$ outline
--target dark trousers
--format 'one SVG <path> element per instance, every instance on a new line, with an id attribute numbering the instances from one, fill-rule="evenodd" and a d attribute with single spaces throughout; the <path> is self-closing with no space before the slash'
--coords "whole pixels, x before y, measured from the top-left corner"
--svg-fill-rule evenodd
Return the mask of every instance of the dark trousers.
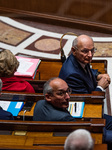
<path id="1" fill-rule="evenodd" d="M 111 116 L 104 114 L 103 118 L 106 120 L 106 124 L 104 128 L 103 139 L 103 141 L 105 144 L 106 142 L 108 146 L 108 150 L 112 150 L 112 116 Z"/>

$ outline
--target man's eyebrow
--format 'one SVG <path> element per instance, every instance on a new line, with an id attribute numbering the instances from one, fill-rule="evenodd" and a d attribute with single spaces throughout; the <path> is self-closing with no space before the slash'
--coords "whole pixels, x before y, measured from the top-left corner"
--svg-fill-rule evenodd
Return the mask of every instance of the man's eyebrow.
<path id="1" fill-rule="evenodd" d="M 83 50 L 90 50 L 94 49 L 94 47 L 90 49 L 86 48 L 82 49 Z"/>
<path id="2" fill-rule="evenodd" d="M 62 89 L 56 90 L 59 91 L 65 91 L 69 89 L 68 87 L 66 90 Z"/>

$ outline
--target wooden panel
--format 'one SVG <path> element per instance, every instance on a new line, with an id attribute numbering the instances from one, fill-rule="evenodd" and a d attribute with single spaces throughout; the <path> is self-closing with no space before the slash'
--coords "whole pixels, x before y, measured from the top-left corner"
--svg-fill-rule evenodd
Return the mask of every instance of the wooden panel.
<path id="1" fill-rule="evenodd" d="M 103 134 L 99 133 L 100 134 L 93 133 L 91 134 L 93 139 L 94 139 L 95 144 L 102 144 Z"/>
<path id="2" fill-rule="evenodd" d="M 100 60 L 102 61 L 97 60 L 93 60 L 91 64 L 92 65 L 92 69 L 98 69 L 98 71 L 102 73 L 102 74 L 107 73 L 107 60 L 102 60 L 104 61 Z"/>
<path id="3" fill-rule="evenodd" d="M 90 131 L 94 141 L 95 141 L 95 144 L 97 144 L 101 145 L 102 143 L 103 129 L 105 125 L 105 120 L 103 119 L 91 119 L 91 121 L 87 121 L 67 122 L 58 122 L 52 121 L 54 122 L 48 121 L 27 121 L 5 120 L 1 120 L 0 123 L 1 130 L 10 131 L 14 131 L 8 135 L 4 135 L 4 133 L 7 134 L 2 132 L 0 133 L 3 135 L 0 135 L 0 148 L 4 148 L 21 149 L 21 148 L 26 149 L 28 147 L 32 149 L 36 148 L 37 149 L 46 149 L 53 149 L 63 148 L 64 143 L 66 138 L 68 134 L 77 129 L 81 128 L 86 129 Z M 106 150 L 106 146 L 105 145 L 105 150 Z"/>
<path id="4" fill-rule="evenodd" d="M 47 80 L 51 78 L 52 77 L 58 77 L 59 75 L 60 70 L 62 66 L 62 62 L 59 60 L 42 60 L 39 66 L 37 75 L 36 76 L 35 80 Z M 106 60 L 102 61 L 104 60 L 99 61 L 95 60 L 97 61 L 94 60 L 91 64 L 93 69 L 98 69 L 98 71 L 102 73 L 106 73 L 106 68 L 107 68 L 106 64 Z"/>
<path id="5" fill-rule="evenodd" d="M 20 10 L 24 12 L 20 13 L 23 15 L 25 13 L 25 14 L 30 13 L 33 17 L 33 15 L 38 13 L 47 14 L 52 14 L 51 18 L 58 16 L 64 16 L 66 19 L 71 18 L 72 20 L 76 20 L 77 19 L 78 21 L 76 22 L 80 22 L 86 19 L 85 24 L 90 24 L 90 26 L 94 24 L 98 25 L 98 21 L 102 26 L 104 22 L 104 24 L 112 24 L 111 10 L 109 6 L 111 6 L 111 0 L 108 0 L 105 4 L 105 1 L 102 2 L 102 0 L 96 1 L 98 0 L 90 1 L 80 1 L 74 0 L 76 1 L 61 0 L 57 0 L 56 4 L 54 1 L 50 0 L 46 3 L 46 1 L 44 0 L 24 0 L 20 0 L 16 2 L 15 0 L 11 0 L 3 1 L 5 0 L 0 0 L 0 5 L 7 15 L 9 15 L 9 13 L 6 13 L 6 11 L 9 7 L 10 11 L 13 8 L 15 13 Z M 95 30 L 93 26 L 93 30 L 96 31 L 96 28 Z M 24 11 L 28 11 L 26 13 Z M 88 30 L 87 26 L 86 29 Z M 2 13 L 4 14 L 5 13 L 1 12 Z M 38 19 L 37 19 L 38 21 L 40 20 Z M 90 21 L 91 19 L 92 23 Z M 106 29 L 107 25 L 105 27 Z M 103 22 L 102 24 L 100 23 Z M 66 27 L 66 22 L 65 25 Z M 79 20 L 78 19 L 81 19 Z"/>
<path id="6" fill-rule="evenodd" d="M 85 103 L 84 116 L 82 117 L 87 118 L 102 118 L 102 115 L 103 101 L 105 97 L 105 93 L 103 92 L 94 92 L 91 94 L 71 94 L 70 102 L 71 101 L 84 101 Z M 22 101 L 32 101 L 36 102 L 36 101 L 44 99 L 44 97 L 41 92 L 41 94 L 32 94 L 21 92 L 11 92 L 13 93 L 7 92 L 2 92 L 0 99 L 3 100 L 4 100 L 8 101 L 6 100 L 19 101 L 17 100 Z M 31 110 L 32 111 L 27 111 L 24 116 L 33 117 L 33 113 L 34 109 L 36 103 L 35 102 Z M 21 118 L 24 114 L 24 111 L 21 111 L 18 116 L 21 116 Z"/>
<path id="7" fill-rule="evenodd" d="M 103 128 L 105 125 L 105 119 L 92 119 L 89 121 L 84 121 L 86 120 L 73 122 L 62 121 L 64 122 L 54 121 L 24 121 L 8 120 L 0 120 L 0 124 L 1 130 L 17 131 L 21 131 L 38 132 L 70 132 L 79 128 L 85 128 L 92 132 L 97 133 L 102 133 L 103 129 Z M 100 127 L 97 127 L 98 126 Z"/>
<path id="8" fill-rule="evenodd" d="M 85 104 L 83 117 L 86 118 L 102 118 L 102 105 L 94 104 Z"/>
<path id="9" fill-rule="evenodd" d="M 63 150 L 63 146 L 45 146 L 47 145 L 43 146 L 19 146 L 19 147 L 14 145 L 10 146 L 6 145 L 0 145 L 0 149 L 4 150 L 2 149 L 7 149 L 14 150 L 12 149 L 17 150 L 15 149 L 23 150 L 25 149 L 29 150 L 27 149 L 34 150 L 34 149 L 37 150 L 35 149 L 42 150 L 40 149 L 45 150 Z M 107 150 L 107 144 L 95 144 L 94 149 L 95 150 Z"/>
<path id="10" fill-rule="evenodd" d="M 85 104 L 83 118 L 102 118 L 102 104 L 97 105 L 99 104 Z M 27 117 L 31 116 L 29 117 L 33 117 L 34 106 L 37 104 L 35 102 L 33 106 L 31 109 L 31 111 L 26 111 L 25 116 Z M 20 111 L 18 115 L 19 116 L 23 116 L 24 115 L 24 111 Z"/>
<path id="11" fill-rule="evenodd" d="M 62 66 L 62 63 L 59 61 L 53 61 L 47 60 L 49 61 L 41 61 L 40 66 L 39 64 L 38 72 L 36 76 L 35 80 L 47 80 L 51 78 L 52 77 L 57 77 L 59 74 L 60 70 Z"/>
<path id="12" fill-rule="evenodd" d="M 0 145 L 16 145 L 14 146 L 24 145 L 26 140 L 26 137 L 24 136 L 20 136 L 6 135 L 0 135 Z"/>

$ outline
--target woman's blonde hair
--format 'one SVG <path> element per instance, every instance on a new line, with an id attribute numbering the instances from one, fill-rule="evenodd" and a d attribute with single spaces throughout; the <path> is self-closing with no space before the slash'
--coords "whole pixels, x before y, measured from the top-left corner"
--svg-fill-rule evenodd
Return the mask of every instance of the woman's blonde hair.
<path id="1" fill-rule="evenodd" d="M 19 65 L 19 63 L 17 59 L 13 53 L 9 50 L 4 50 L 0 51 L 0 77 L 9 77 L 13 76 L 15 71 L 16 71 Z"/>

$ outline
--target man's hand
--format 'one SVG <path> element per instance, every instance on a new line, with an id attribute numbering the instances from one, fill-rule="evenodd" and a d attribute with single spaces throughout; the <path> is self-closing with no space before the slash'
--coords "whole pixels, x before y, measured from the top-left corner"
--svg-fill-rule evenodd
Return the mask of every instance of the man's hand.
<path id="1" fill-rule="evenodd" d="M 111 80 L 109 75 L 107 74 L 99 74 L 97 77 L 98 82 L 101 78 L 103 78 L 107 79 L 107 80 L 109 83 L 110 85 Z"/>
<path id="2" fill-rule="evenodd" d="M 104 89 L 106 89 L 109 85 L 111 81 L 109 75 L 107 74 L 99 74 L 97 77 L 98 82 L 98 86 L 100 86 Z"/>

